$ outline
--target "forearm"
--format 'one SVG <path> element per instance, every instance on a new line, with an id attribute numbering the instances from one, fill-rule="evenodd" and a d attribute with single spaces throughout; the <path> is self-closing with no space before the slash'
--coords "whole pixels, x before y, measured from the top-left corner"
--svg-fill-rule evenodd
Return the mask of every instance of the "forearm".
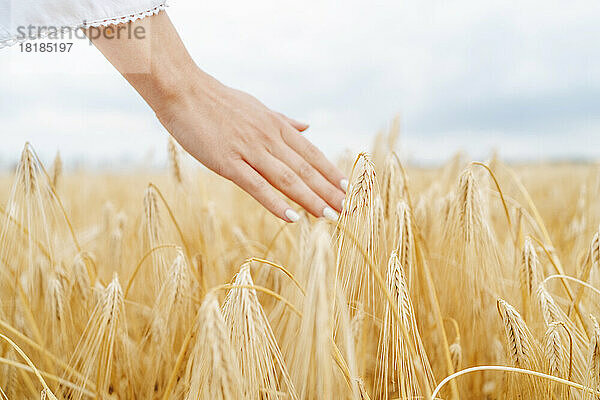
<path id="1" fill-rule="evenodd" d="M 156 113 L 160 114 L 164 108 L 180 100 L 190 88 L 191 81 L 196 84 L 200 82 L 207 85 L 216 84 L 214 79 L 200 70 L 193 61 L 182 42 L 174 26 L 164 11 L 156 15 L 133 22 L 128 32 L 136 32 L 132 35 L 122 34 L 117 38 L 117 27 L 102 28 L 102 33 L 88 31 L 88 35 L 94 44 L 103 54 L 107 59 L 139 93 Z"/>

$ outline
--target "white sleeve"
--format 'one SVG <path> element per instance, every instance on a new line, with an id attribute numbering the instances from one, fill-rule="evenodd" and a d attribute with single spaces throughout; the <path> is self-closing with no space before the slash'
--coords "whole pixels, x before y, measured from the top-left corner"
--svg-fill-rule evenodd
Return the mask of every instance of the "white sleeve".
<path id="1" fill-rule="evenodd" d="M 43 37 L 50 34 L 53 29 L 75 29 L 84 27 L 113 25 L 132 21 L 156 14 L 166 7 L 165 0 L 0 0 L 0 48 L 31 39 Z"/>

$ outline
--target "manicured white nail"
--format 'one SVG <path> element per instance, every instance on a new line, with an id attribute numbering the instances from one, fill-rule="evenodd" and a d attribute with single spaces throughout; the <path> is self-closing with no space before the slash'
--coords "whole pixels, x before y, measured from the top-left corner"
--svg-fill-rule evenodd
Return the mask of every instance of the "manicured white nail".
<path id="1" fill-rule="evenodd" d="M 337 222 L 339 217 L 338 213 L 334 210 L 328 206 L 324 209 L 323 214 L 324 217 L 332 221 Z"/>
<path id="2" fill-rule="evenodd" d="M 300 215 L 292 209 L 288 209 L 285 211 L 285 215 L 287 219 L 293 223 L 297 222 L 300 218 Z"/>
<path id="3" fill-rule="evenodd" d="M 347 192 L 348 185 L 349 183 L 347 179 L 342 179 L 340 182 L 340 186 L 344 192 Z"/>

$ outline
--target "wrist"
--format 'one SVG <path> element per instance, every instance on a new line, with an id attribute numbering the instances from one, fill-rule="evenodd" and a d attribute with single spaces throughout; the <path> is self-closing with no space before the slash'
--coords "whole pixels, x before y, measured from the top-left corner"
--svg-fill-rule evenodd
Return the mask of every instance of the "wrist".
<path id="1" fill-rule="evenodd" d="M 209 76 L 199 69 L 186 49 L 166 14 L 166 12 L 131 23 L 137 27 L 144 27 L 149 34 L 142 40 L 110 40 L 96 39 L 94 43 L 144 99 L 157 115 L 163 114 L 163 110 L 171 108 L 173 104 L 181 103 L 184 99 L 189 98 L 190 91 L 194 90 L 194 86 L 202 86 Z"/>
<path id="2" fill-rule="evenodd" d="M 157 115 L 164 109 L 175 103 L 181 102 L 187 96 L 190 89 L 190 82 L 195 80 L 200 71 L 191 59 L 187 62 L 170 62 L 157 65 L 153 65 L 152 70 L 148 77 L 149 91 L 141 94 Z"/>
<path id="3" fill-rule="evenodd" d="M 145 98 L 163 125 L 178 114 L 185 110 L 189 110 L 196 105 L 199 99 L 209 98 L 218 88 L 222 84 L 204 72 L 195 65 L 179 69 L 170 73 L 162 73 L 151 76 L 152 93 L 151 98 Z"/>

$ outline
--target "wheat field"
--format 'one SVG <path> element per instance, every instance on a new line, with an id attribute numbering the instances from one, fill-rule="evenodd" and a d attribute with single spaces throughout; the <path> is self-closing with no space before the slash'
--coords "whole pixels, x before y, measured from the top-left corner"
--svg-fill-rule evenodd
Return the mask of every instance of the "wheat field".
<path id="1" fill-rule="evenodd" d="M 170 167 L 163 172 L 137 171 L 118 173 L 63 170 L 60 158 L 45 167 L 27 143 L 15 170 L 0 177 L 0 399 L 385 399 L 600 399 L 600 328 L 598 324 L 600 285 L 600 166 L 593 164 L 547 164 L 507 165 L 497 158 L 473 163 L 460 154 L 439 168 L 408 166 L 391 150 L 397 148 L 397 131 L 380 133 L 368 153 L 342 156 L 338 164 L 351 176 L 344 209 L 337 224 L 305 216 L 295 225 L 277 220 L 234 185 L 184 160 L 184 154 L 171 142 L 168 147 Z"/>

